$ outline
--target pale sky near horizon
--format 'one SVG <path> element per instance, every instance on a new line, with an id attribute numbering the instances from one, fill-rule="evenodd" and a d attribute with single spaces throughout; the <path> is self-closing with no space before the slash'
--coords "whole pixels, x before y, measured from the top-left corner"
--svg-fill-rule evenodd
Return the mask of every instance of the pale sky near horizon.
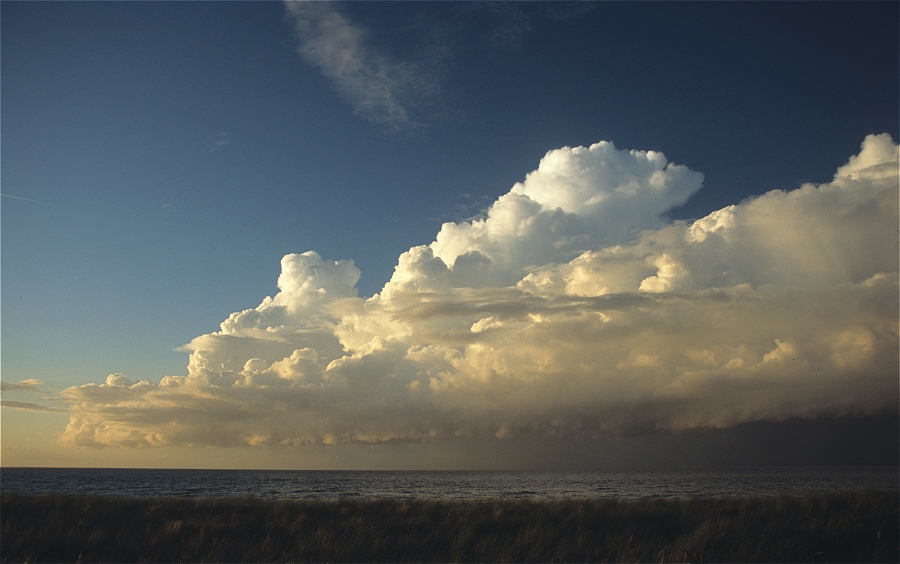
<path id="1" fill-rule="evenodd" d="M 2 155 L 2 458 L 2 465 L 332 468 L 466 468 L 743 464 L 772 445 L 770 462 L 802 463 L 830 435 L 843 446 L 813 463 L 897 462 L 898 360 L 898 148 L 900 136 L 900 11 L 896 2 L 775 3 L 323 2 L 5 2 L 0 3 Z"/>

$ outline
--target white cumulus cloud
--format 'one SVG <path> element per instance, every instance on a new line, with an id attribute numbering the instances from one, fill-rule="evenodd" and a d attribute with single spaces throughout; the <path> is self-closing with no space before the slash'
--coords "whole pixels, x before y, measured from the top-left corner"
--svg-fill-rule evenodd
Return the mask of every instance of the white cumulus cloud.
<path id="1" fill-rule="evenodd" d="M 103 383 L 71 387 L 63 392 L 73 414 L 62 441 L 82 446 L 233 445 L 289 445 L 438 440 L 442 437 L 541 435 L 628 435 L 730 427 L 746 422 L 872 414 L 898 408 L 898 158 L 898 147 L 888 135 L 871 135 L 829 183 L 771 192 L 692 221 L 665 221 L 662 215 L 700 189 L 703 176 L 654 152 L 618 150 L 611 142 L 551 151 L 524 180 L 494 202 L 481 219 L 443 225 L 432 243 L 414 247 L 400 256 L 393 276 L 378 295 L 357 296 L 358 270 L 351 261 L 327 261 L 312 251 L 283 258 L 278 293 L 253 309 L 232 314 L 217 331 L 196 338 L 184 347 L 191 352 L 187 375 L 163 377 L 159 382 L 135 381 L 116 373 Z"/>
<path id="2" fill-rule="evenodd" d="M 388 295 L 411 290 L 439 290 L 447 287 L 513 284 L 534 267 L 572 258 L 578 251 L 602 246 L 607 247 L 626 242 L 639 231 L 663 226 L 661 214 L 684 202 L 702 186 L 702 175 L 683 166 L 668 163 L 663 154 L 651 151 L 619 151 L 611 142 L 602 142 L 588 147 L 563 148 L 551 151 L 541 160 L 539 167 L 489 207 L 485 218 L 461 223 L 445 223 L 432 244 L 414 248 L 402 255 L 394 275 L 382 294 Z"/>

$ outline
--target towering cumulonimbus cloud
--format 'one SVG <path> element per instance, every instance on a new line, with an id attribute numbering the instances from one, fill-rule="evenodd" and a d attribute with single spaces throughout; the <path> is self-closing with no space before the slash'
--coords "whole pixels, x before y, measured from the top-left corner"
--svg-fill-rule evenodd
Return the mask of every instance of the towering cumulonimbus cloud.
<path id="1" fill-rule="evenodd" d="M 424 289 L 430 284 L 437 288 L 516 284 L 528 268 L 571 259 L 577 251 L 627 242 L 638 231 L 662 226 L 662 213 L 683 203 L 701 187 L 703 176 L 685 167 L 668 163 L 660 152 L 620 151 L 610 142 L 601 142 L 589 147 L 564 148 L 551 151 L 541 160 L 539 167 L 490 206 L 483 219 L 460 223 L 445 223 L 430 246 L 415 247 L 402 255 L 394 276 L 381 294 L 407 291 L 413 287 Z"/>
<path id="2" fill-rule="evenodd" d="M 432 244 L 414 247 L 400 256 L 392 278 L 377 295 L 362 299 L 354 289 L 360 273 L 351 261 L 326 261 L 312 251 L 283 258 L 278 293 L 255 308 L 232 314 L 217 331 L 191 340 L 187 376 L 166 376 L 156 383 L 111 374 L 104 383 L 72 387 L 62 392 L 71 408 L 71 420 L 61 438 L 67 444 L 89 446 L 230 445 L 278 445 L 374 443 L 483 435 L 626 435 L 730 427 L 746 422 L 872 414 L 898 408 L 898 195 L 898 146 L 886 134 L 869 136 L 829 183 L 767 193 L 692 221 L 665 221 L 661 216 L 699 190 L 703 176 L 654 152 L 617 150 L 611 142 L 548 152 L 537 169 L 490 206 L 481 219 L 443 225 Z"/>

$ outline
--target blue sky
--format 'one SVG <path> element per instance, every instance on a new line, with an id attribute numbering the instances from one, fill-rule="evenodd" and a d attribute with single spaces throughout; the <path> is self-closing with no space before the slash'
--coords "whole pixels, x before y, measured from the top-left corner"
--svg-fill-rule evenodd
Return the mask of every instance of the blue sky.
<path id="1" fill-rule="evenodd" d="M 352 259 L 361 276 L 352 293 L 364 300 L 383 290 L 404 251 L 431 243 L 446 222 L 467 225 L 538 167 L 546 153 L 566 147 L 588 147 L 605 140 L 617 149 L 663 152 L 667 161 L 703 173 L 702 186 L 686 186 L 684 195 L 650 214 L 653 221 L 626 223 L 629 229 L 661 229 L 671 221 L 696 219 L 775 189 L 789 191 L 830 182 L 868 135 L 885 133 L 898 140 L 898 5 L 895 3 L 333 3 L 286 7 L 283 3 L 2 3 L 2 378 L 5 383 L 40 380 L 41 397 L 4 397 L 64 411 L 3 410 L 4 444 L 27 442 L 29 424 L 59 434 L 79 400 L 57 393 L 123 373 L 132 382 L 187 374 L 189 352 L 181 347 L 217 330 L 232 313 L 260 307 L 264 296 L 276 296 L 282 256 L 314 250 L 325 262 Z M 503 288 L 526 276 L 525 266 L 563 264 L 579 256 L 576 251 L 600 251 L 608 241 L 592 230 L 591 244 L 541 263 L 516 266 Z M 508 421 L 472 424 L 471 433 L 503 436 Z M 659 258 L 655 281 L 644 286 L 666 290 L 663 273 L 677 268 Z M 758 420 L 806 415 L 786 412 Z M 353 339 L 341 332 L 344 353 Z M 868 413 L 867 407 L 831 414 Z M 536 202 L 543 188 L 528 192 Z"/>

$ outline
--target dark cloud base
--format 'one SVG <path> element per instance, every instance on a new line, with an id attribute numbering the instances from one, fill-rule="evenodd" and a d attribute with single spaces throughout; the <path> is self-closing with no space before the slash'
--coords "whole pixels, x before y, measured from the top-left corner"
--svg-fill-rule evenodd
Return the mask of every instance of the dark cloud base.
<path id="1" fill-rule="evenodd" d="M 730 450 L 721 453 L 722 463 L 737 465 L 900 465 L 900 416 L 896 413 L 885 413 L 877 416 L 816 420 L 791 420 L 783 423 L 761 422 L 739 427 L 723 435 Z"/>
<path id="2" fill-rule="evenodd" d="M 547 470 L 634 469 L 712 469 L 775 466 L 841 466 L 900 465 L 900 415 L 895 412 L 885 412 L 874 416 L 832 418 L 813 420 L 792 419 L 782 422 L 767 421 L 744 424 L 725 430 L 692 431 L 673 435 L 659 435 L 618 439 L 593 440 L 582 437 L 555 438 L 533 451 L 530 460 L 516 460 L 522 467 Z M 511 439 L 498 445 L 503 452 L 515 450 L 518 439 Z"/>

